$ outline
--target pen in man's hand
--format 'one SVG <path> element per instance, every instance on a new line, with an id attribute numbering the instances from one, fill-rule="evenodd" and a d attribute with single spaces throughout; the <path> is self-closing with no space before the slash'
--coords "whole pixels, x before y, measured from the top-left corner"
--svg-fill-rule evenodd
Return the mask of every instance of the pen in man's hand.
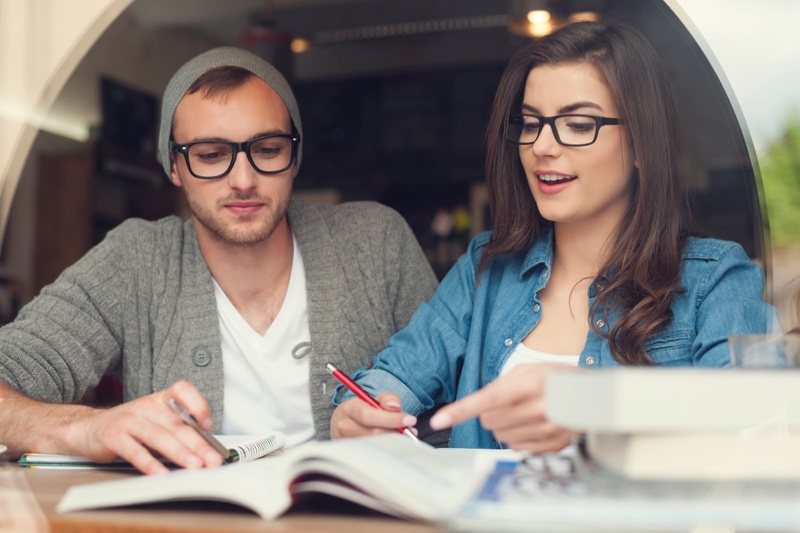
<path id="1" fill-rule="evenodd" d="M 370 395 L 348 376 L 340 370 L 332 363 L 327 363 L 326 370 L 331 374 L 359 398 L 371 406 L 380 410 L 382 410 L 382 408 L 378 401 Z M 415 441 L 419 441 L 417 438 L 409 428 L 398 427 L 397 431 L 411 438 Z"/>
<path id="2" fill-rule="evenodd" d="M 190 414 L 188 410 L 175 400 L 170 398 L 167 403 L 176 414 L 186 423 L 190 426 L 210 445 L 221 455 L 225 463 L 235 462 L 239 459 L 238 454 L 232 454 L 230 450 L 224 446 L 221 442 L 210 433 L 202 428 L 194 417 Z"/>

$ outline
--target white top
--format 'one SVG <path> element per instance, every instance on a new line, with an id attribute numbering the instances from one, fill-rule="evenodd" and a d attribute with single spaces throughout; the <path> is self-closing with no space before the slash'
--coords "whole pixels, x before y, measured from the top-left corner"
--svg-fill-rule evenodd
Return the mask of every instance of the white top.
<path id="1" fill-rule="evenodd" d="M 214 285 L 220 324 L 224 374 L 224 402 L 221 434 L 263 435 L 277 431 L 285 433 L 287 449 L 315 438 L 309 388 L 310 342 L 305 275 L 302 258 L 296 241 L 294 241 L 292 269 L 285 299 L 278 314 L 264 335 L 260 335 L 248 324 L 214 280 Z"/>
<path id="2" fill-rule="evenodd" d="M 550 354 L 534 350 L 526 346 L 521 341 L 508 358 L 501 369 L 500 376 L 504 375 L 510 371 L 515 367 L 522 364 L 543 363 L 556 363 L 577 366 L 579 362 L 580 355 L 566 355 Z"/>

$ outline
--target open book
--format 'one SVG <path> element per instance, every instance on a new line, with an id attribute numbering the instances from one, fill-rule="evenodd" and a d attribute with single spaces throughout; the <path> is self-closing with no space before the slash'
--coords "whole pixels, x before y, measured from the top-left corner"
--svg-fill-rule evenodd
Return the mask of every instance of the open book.
<path id="1" fill-rule="evenodd" d="M 266 520 L 275 519 L 290 507 L 294 498 L 304 493 L 323 493 L 348 500 L 371 509 L 403 518 L 427 521 L 439 521 L 449 517 L 468 496 L 482 477 L 471 465 L 471 457 L 467 454 L 450 454 L 401 435 L 390 434 L 364 438 L 317 442 L 299 447 L 277 456 L 242 464 L 234 464 L 211 469 L 173 471 L 159 476 L 139 476 L 120 480 L 76 486 L 69 489 L 56 508 L 62 512 L 181 500 L 210 500 L 228 502 L 250 509 Z"/>
<path id="2" fill-rule="evenodd" d="M 121 459 L 106 463 L 99 463 L 82 456 L 28 452 L 22 455 L 18 461 L 19 466 L 31 468 L 76 469 L 89 468 L 93 469 L 126 470 L 134 468 L 130 463 Z M 229 449 L 236 462 L 245 462 L 255 460 L 282 449 L 285 444 L 285 435 L 279 431 L 260 437 L 222 435 L 216 437 L 223 445 Z M 165 459 L 161 459 L 166 466 L 179 468 Z"/>

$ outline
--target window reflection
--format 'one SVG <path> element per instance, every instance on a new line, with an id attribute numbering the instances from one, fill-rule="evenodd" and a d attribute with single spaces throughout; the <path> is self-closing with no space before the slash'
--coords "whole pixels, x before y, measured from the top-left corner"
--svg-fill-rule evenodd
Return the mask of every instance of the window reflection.
<path id="1" fill-rule="evenodd" d="M 184 210 L 181 199 L 160 172 L 154 154 L 131 154 L 131 147 L 104 144 L 100 81 L 102 76 L 158 99 L 171 73 L 188 58 L 218 44 L 237 44 L 258 51 L 281 68 L 294 85 L 307 128 L 303 169 L 295 185 L 299 195 L 323 192 L 336 200 L 375 199 L 395 207 L 408 219 L 440 275 L 446 271 L 474 233 L 492 225 L 484 204 L 482 141 L 492 97 L 505 62 L 525 38 L 508 32 L 511 2 L 415 0 L 400 3 L 350 0 L 324 2 L 277 2 L 266 12 L 263 0 L 191 1 L 134 0 L 91 46 L 56 99 L 48 117 L 78 121 L 91 126 L 90 140 L 72 140 L 60 132 L 39 131 L 24 166 L 7 231 L 0 273 L 14 279 L 23 303 L 126 216 L 157 217 Z M 770 253 L 759 201 L 759 175 L 735 103 L 690 32 L 663 0 L 618 0 L 598 3 L 634 21 L 663 55 L 677 91 L 689 152 L 696 227 L 711 236 L 738 241 L 770 274 Z M 291 43 L 301 38 L 304 42 L 302 53 L 292 52 Z M 63 189 L 55 189 L 55 176 L 68 180 Z M 15 191 L 3 190 L 7 202 Z M 565 9 L 568 2 L 550 2 Z"/>

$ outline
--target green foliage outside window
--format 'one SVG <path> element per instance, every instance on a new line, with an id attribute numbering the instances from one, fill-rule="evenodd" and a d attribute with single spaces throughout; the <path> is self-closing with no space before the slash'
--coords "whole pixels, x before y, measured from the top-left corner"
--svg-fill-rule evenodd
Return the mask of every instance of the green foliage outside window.
<path id="1" fill-rule="evenodd" d="M 780 247 L 800 244 L 800 113 L 794 112 L 789 120 L 782 136 L 773 142 L 766 151 L 766 156 L 761 158 L 760 165 L 769 221 L 772 246 Z"/>

